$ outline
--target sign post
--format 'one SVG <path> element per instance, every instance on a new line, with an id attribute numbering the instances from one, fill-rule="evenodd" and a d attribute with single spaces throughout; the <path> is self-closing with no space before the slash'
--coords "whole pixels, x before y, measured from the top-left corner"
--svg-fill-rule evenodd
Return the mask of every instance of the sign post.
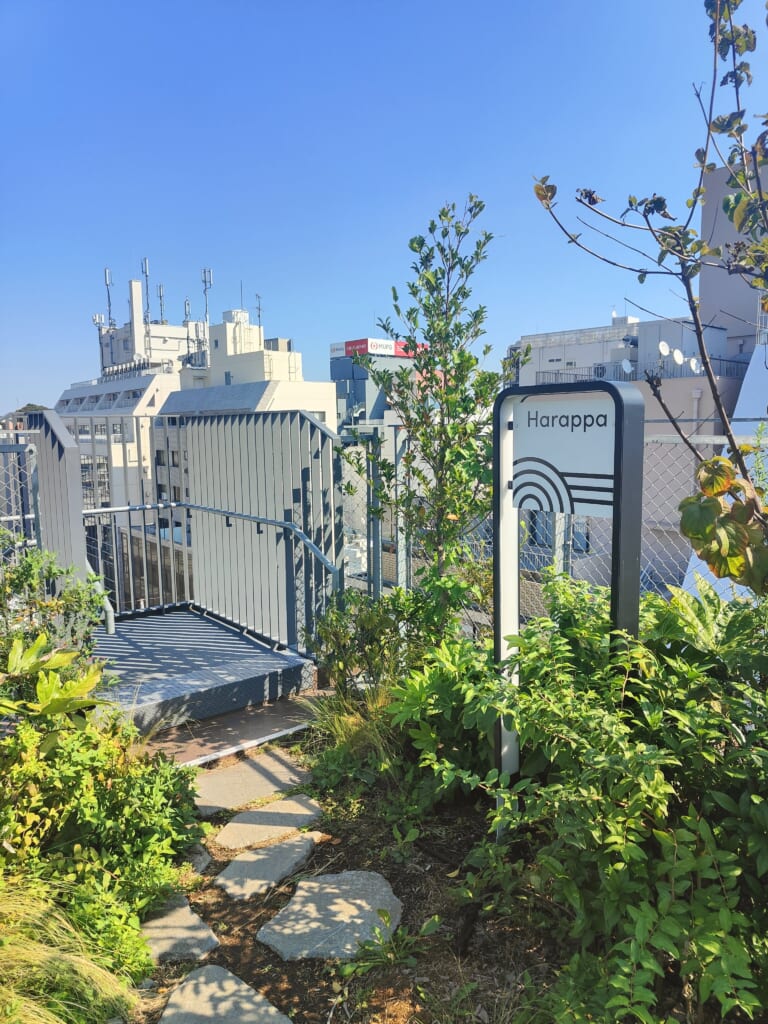
<path id="1" fill-rule="evenodd" d="M 637 634 L 639 613 L 644 404 L 641 392 L 631 384 L 596 381 L 569 384 L 506 388 L 497 398 L 494 410 L 494 553 L 495 653 L 499 662 L 514 652 L 507 639 L 520 633 L 519 580 L 520 511 L 612 518 L 611 589 L 610 603 L 612 627 Z M 497 741 L 499 770 L 512 774 L 519 770 L 518 738 L 499 726 Z"/>

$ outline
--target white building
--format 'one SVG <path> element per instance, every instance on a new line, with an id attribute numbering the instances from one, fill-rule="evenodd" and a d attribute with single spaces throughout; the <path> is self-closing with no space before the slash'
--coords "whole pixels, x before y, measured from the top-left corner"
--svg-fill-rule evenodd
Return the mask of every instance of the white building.
<path id="1" fill-rule="evenodd" d="M 247 310 L 225 311 L 220 325 L 187 319 L 180 325 L 151 320 L 142 306 L 142 282 L 129 281 L 130 320 L 121 327 L 97 322 L 101 376 L 71 385 L 62 394 L 54 407 L 80 446 L 85 508 L 143 504 L 157 499 L 153 482 L 155 444 L 151 435 L 153 421 L 173 393 L 195 389 L 201 409 L 210 402 L 198 389 L 232 388 L 223 403 L 231 410 L 256 411 L 299 410 L 308 412 L 336 430 L 336 401 L 333 383 L 303 381 L 301 356 L 287 338 L 265 339 L 262 325 L 251 325 Z M 272 385 L 259 391 L 259 407 L 254 406 L 254 392 L 242 393 L 237 388 L 254 382 Z"/>

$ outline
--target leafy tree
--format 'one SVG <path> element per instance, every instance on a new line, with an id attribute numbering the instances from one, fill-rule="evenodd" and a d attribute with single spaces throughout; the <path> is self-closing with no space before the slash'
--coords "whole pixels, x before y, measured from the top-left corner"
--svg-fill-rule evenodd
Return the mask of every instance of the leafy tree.
<path id="1" fill-rule="evenodd" d="M 491 349 L 487 344 L 478 356 L 475 346 L 484 333 L 485 307 L 469 308 L 472 275 L 485 258 L 492 235 L 484 230 L 473 235 L 476 221 L 485 208 L 479 197 L 470 194 L 461 213 L 453 203 L 446 203 L 428 226 L 427 234 L 410 239 L 414 277 L 407 287 L 410 304 L 402 305 L 396 289 L 392 289 L 397 326 L 388 318 L 379 321 L 379 327 L 390 337 L 404 341 L 410 362 L 396 372 L 367 365 L 371 379 L 384 393 L 406 434 L 406 450 L 399 468 L 407 485 L 395 488 L 395 466 L 379 452 L 375 454 L 389 505 L 402 516 L 407 534 L 418 545 L 428 567 L 443 578 L 462 555 L 468 534 L 490 511 L 492 405 L 500 384 L 500 374 L 482 369 L 481 360 Z"/>
<path id="2" fill-rule="evenodd" d="M 709 91 L 694 90 L 704 119 L 704 142 L 695 155 L 698 177 L 681 218 L 672 213 L 666 197 L 655 193 L 641 198 L 630 194 L 625 211 L 616 216 L 602 210 L 603 200 L 593 188 L 578 189 L 575 202 L 585 216 L 580 219 L 602 239 L 621 245 L 618 257 L 586 243 L 582 235 L 571 230 L 556 211 L 556 186 L 545 176 L 535 182 L 535 196 L 572 244 L 605 263 L 636 273 L 641 284 L 650 276 L 672 277 L 682 289 L 697 341 L 701 364 L 728 441 L 729 456 L 706 460 L 677 422 L 664 399 L 660 377 L 646 373 L 651 391 L 699 462 L 697 473 L 699 492 L 681 503 L 681 530 L 716 576 L 729 578 L 759 594 L 768 594 L 768 504 L 748 459 L 755 447 L 738 445 L 722 400 L 707 347 L 694 283 L 703 266 L 713 266 L 740 277 L 751 287 L 768 292 L 768 195 L 761 179 L 768 155 L 768 115 L 759 115 L 760 128 L 752 142 L 743 101 L 744 89 L 752 83 L 752 70 L 744 56 L 756 50 L 756 32 L 748 25 L 738 25 L 734 19 L 742 0 L 703 0 L 713 52 L 713 68 Z M 712 248 L 692 227 L 694 217 L 705 196 L 707 177 L 719 164 L 727 167 L 729 192 L 723 208 L 741 237 L 734 243 Z M 718 86 L 732 99 L 725 113 L 716 113 Z M 726 67 L 721 78 L 718 68 L 721 63 Z"/>

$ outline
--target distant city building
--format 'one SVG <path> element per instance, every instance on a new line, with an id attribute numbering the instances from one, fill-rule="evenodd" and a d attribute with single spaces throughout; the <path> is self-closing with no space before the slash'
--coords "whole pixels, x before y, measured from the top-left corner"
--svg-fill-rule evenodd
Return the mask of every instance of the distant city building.
<path id="1" fill-rule="evenodd" d="M 336 397 L 332 382 L 304 382 L 301 357 L 288 338 L 264 338 L 263 326 L 251 324 L 247 310 L 226 310 L 219 325 L 188 319 L 180 325 L 150 320 L 142 307 L 142 282 L 129 281 L 130 320 L 121 327 L 96 316 L 101 367 L 100 377 L 73 384 L 62 393 L 55 408 L 80 447 L 84 508 L 141 504 L 156 500 L 156 488 L 153 483 L 156 446 L 152 436 L 153 422 L 163 410 L 169 397 L 180 392 L 193 392 L 195 397 L 183 400 L 185 410 L 204 410 L 215 404 L 230 411 L 272 411 L 294 409 L 311 413 L 333 430 L 336 426 Z M 271 384 L 254 390 L 249 384 Z M 216 395 L 221 390 L 231 389 L 224 396 Z"/>
<path id="2" fill-rule="evenodd" d="M 413 361 L 403 340 L 363 338 L 330 345 L 330 376 L 336 387 L 338 417 L 340 433 L 344 427 L 367 425 L 385 425 L 387 405 L 385 394 L 372 382 L 367 368 L 359 364 L 359 356 L 366 356 L 375 369 L 388 369 L 394 372 Z"/>

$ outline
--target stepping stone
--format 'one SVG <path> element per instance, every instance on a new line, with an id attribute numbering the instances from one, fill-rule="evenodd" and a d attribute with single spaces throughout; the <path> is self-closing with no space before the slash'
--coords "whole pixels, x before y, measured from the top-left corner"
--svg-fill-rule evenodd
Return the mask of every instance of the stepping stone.
<path id="1" fill-rule="evenodd" d="M 310 824 L 322 814 L 322 807 L 315 801 L 303 795 L 297 797 L 275 801 L 269 805 L 237 814 L 215 837 L 215 843 L 227 849 L 237 849 L 247 847 L 254 847 L 291 836 L 297 830 Z"/>
<path id="2" fill-rule="evenodd" d="M 142 926 L 142 933 L 148 943 L 153 959 L 157 962 L 176 961 L 198 959 L 219 945 L 219 941 L 211 930 L 191 908 L 186 898 L 181 894 L 173 896 L 165 907 L 149 917 Z"/>
<path id="3" fill-rule="evenodd" d="M 388 882 L 379 873 L 362 871 L 347 871 L 336 875 L 319 876 L 298 883 L 295 894 L 288 904 L 257 933 L 257 939 L 270 947 L 286 961 L 310 957 L 353 960 L 361 943 L 374 938 L 374 929 L 379 927 L 386 938 L 397 928 L 401 915 L 401 903 L 394 895 Z M 385 926 L 378 910 L 387 911 L 391 925 Z"/>
<path id="4" fill-rule="evenodd" d="M 210 863 L 212 858 L 204 846 L 198 843 L 189 848 L 185 854 L 185 860 L 190 866 L 195 873 L 200 874 L 207 868 Z"/>
<path id="5" fill-rule="evenodd" d="M 239 808 L 255 801 L 268 798 L 278 793 L 282 793 L 306 782 L 310 777 L 309 773 L 300 770 L 290 758 L 278 751 L 242 758 L 232 765 L 201 772 L 196 779 L 198 795 L 196 800 L 199 812 L 203 818 L 208 818 L 222 810 Z"/>
<path id="6" fill-rule="evenodd" d="M 223 967 L 210 965 L 192 971 L 173 992 L 160 1019 L 160 1024 L 251 1024 L 291 1024 L 290 1019 L 281 1013 L 263 996 Z"/>
<path id="7" fill-rule="evenodd" d="M 214 884 L 222 889 L 233 899 L 243 900 L 257 894 L 264 893 L 304 865 L 309 858 L 317 841 L 322 837 L 322 833 L 312 832 L 299 835 L 272 846 L 246 852 L 235 858 L 215 879 Z"/>

